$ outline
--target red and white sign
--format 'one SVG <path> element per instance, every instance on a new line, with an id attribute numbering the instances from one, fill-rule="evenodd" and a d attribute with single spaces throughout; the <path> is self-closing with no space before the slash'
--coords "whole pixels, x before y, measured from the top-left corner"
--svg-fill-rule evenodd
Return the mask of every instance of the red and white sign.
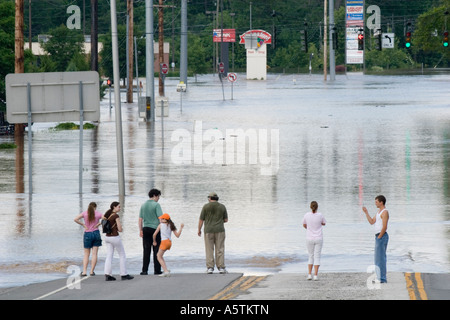
<path id="1" fill-rule="evenodd" d="M 161 63 L 160 66 L 162 74 L 166 75 L 168 73 L 168 69 L 169 69 L 167 64 L 165 63 Z"/>
<path id="2" fill-rule="evenodd" d="M 271 34 L 263 30 L 250 30 L 241 35 L 240 36 L 240 44 L 245 44 L 245 41 L 246 37 L 250 37 L 251 36 L 256 39 L 258 38 L 262 40 L 263 40 L 263 42 L 267 44 L 271 44 L 272 37 Z"/>
<path id="3" fill-rule="evenodd" d="M 224 64 L 225 63 L 221 62 L 219 64 L 219 71 L 220 73 L 224 73 L 224 68 L 225 70 L 224 65 Z"/>
<path id="4" fill-rule="evenodd" d="M 235 29 L 223 29 L 223 42 L 235 42 Z M 213 32 L 213 42 L 222 42 L 222 29 L 214 29 Z"/>
<path id="5" fill-rule="evenodd" d="M 235 82 L 237 80 L 237 76 L 236 73 L 229 73 L 228 76 L 228 81 L 233 82 Z"/>

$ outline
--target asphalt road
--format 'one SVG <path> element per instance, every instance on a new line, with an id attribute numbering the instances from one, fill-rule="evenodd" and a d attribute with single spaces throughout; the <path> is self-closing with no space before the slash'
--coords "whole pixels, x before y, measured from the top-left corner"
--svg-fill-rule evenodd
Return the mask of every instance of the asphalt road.
<path id="1" fill-rule="evenodd" d="M 216 293 L 222 290 L 232 282 L 243 275 L 239 273 L 221 274 L 197 274 L 172 274 L 170 277 L 164 278 L 158 276 L 150 275 L 145 276 L 135 275 L 133 280 L 120 280 L 120 276 L 116 276 L 117 281 L 106 281 L 103 275 L 79 278 L 78 277 L 59 279 L 41 283 L 36 283 L 25 286 L 0 289 L 0 300 L 7 300 L 118 300 L 205 300 L 210 298 Z"/>
<path id="2" fill-rule="evenodd" d="M 388 284 L 371 284 L 371 273 L 319 273 L 319 281 L 309 281 L 303 274 L 281 273 L 262 276 L 245 276 L 240 273 L 218 274 L 189 273 L 173 274 L 169 277 L 165 278 L 152 275 L 145 276 L 135 275 L 133 280 L 121 280 L 118 276 L 116 281 L 106 282 L 103 275 L 82 278 L 74 277 L 64 278 L 51 281 L 10 288 L 0 288 L 0 300 L 160 300 L 178 300 L 182 301 L 209 300 L 245 300 L 249 301 L 280 300 L 450 300 L 450 274 L 412 273 L 388 273 Z"/>

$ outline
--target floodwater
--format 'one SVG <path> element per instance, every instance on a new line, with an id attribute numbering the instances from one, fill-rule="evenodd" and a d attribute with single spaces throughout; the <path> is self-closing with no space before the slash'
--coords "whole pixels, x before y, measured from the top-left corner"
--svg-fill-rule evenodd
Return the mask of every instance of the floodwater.
<path id="1" fill-rule="evenodd" d="M 205 271 L 203 238 L 197 236 L 198 217 L 209 192 L 216 191 L 228 210 L 229 221 L 226 225 L 226 264 L 229 272 L 259 273 L 282 272 L 307 272 L 306 233 L 300 223 L 312 200 L 316 200 L 328 223 L 325 227 L 321 271 L 366 272 L 373 262 L 374 232 L 362 214 L 361 205 L 367 206 L 371 214 L 375 213 L 374 197 L 380 194 L 386 195 L 389 215 L 388 271 L 411 272 L 450 272 L 450 74 L 395 76 L 377 76 L 357 74 L 337 75 L 335 82 L 324 82 L 322 75 L 269 75 L 267 81 L 247 81 L 242 73 L 232 87 L 229 82 L 221 83 L 215 75 L 205 75 L 189 80 L 187 93 L 176 93 L 177 79 L 166 79 L 165 91 L 170 103 L 169 116 L 148 124 L 138 117 L 136 94 L 132 104 L 122 103 L 125 189 L 125 198 L 119 197 L 114 108 L 110 110 L 108 93 L 101 102 L 101 118 L 97 129 L 83 131 L 82 195 L 79 194 L 79 131 L 53 131 L 54 123 L 33 124 L 32 155 L 32 196 L 28 192 L 28 151 L 26 134 L 23 150 L 0 150 L 0 286 L 10 286 L 66 276 L 70 265 L 82 265 L 82 228 L 72 220 L 94 200 L 100 211 L 106 211 L 112 201 L 121 200 L 124 231 L 121 235 L 127 255 L 129 273 L 138 274 L 141 268 L 142 246 L 137 224 L 140 205 L 146 200 L 149 189 L 156 187 L 162 191 L 161 205 L 177 225 L 186 224 L 181 237 L 173 239 L 173 247 L 165 256 L 172 273 Z M 106 249 L 104 245 L 100 250 L 96 273 L 102 275 Z M 118 273 L 117 255 L 113 263 L 113 273 Z M 13 141 L 13 137 L 1 136 L 0 142 Z"/>

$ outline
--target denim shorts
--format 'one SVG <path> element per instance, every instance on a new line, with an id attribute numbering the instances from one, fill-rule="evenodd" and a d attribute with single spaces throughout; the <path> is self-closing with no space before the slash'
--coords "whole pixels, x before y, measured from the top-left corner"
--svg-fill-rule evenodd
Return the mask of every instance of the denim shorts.
<path id="1" fill-rule="evenodd" d="M 84 248 L 86 249 L 90 249 L 93 247 L 98 247 L 102 245 L 102 242 L 99 230 L 96 230 L 92 232 L 84 232 L 84 236 L 83 238 L 84 244 Z"/>

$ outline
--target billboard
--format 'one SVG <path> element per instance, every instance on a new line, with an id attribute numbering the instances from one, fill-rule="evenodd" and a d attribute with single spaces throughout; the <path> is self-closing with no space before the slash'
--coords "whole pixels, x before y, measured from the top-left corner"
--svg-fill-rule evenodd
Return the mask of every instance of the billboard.
<path id="1" fill-rule="evenodd" d="M 223 41 L 222 40 L 222 29 L 214 29 L 213 32 L 213 42 L 231 42 L 235 42 L 235 29 L 223 29 Z"/>
<path id="2" fill-rule="evenodd" d="M 364 64 L 364 50 L 358 50 L 358 36 L 360 29 L 364 29 L 364 0 L 346 0 L 346 64 Z"/>

